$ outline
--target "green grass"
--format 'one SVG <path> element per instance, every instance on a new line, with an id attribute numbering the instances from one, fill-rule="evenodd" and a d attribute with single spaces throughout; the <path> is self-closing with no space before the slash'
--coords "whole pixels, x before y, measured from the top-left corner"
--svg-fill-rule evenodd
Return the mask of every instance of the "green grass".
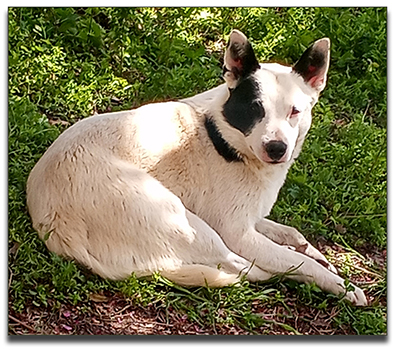
<path id="1" fill-rule="evenodd" d="M 327 313 L 339 308 L 332 320 L 338 332 L 357 334 L 382 334 L 386 332 L 386 281 L 383 276 L 366 288 L 376 301 L 368 308 L 356 309 L 335 297 L 321 292 L 317 287 L 276 280 L 261 284 L 250 284 L 244 280 L 237 288 L 208 289 L 202 288 L 189 290 L 172 285 L 157 275 L 153 281 L 139 280 L 133 277 L 124 281 L 110 282 L 88 274 L 80 267 L 49 253 L 32 228 L 26 206 L 25 184 L 28 174 L 45 150 L 67 126 L 92 114 L 131 108 L 147 102 L 181 98 L 204 91 L 221 83 L 221 61 L 228 34 L 234 27 L 242 30 L 251 40 L 260 61 L 275 61 L 292 64 L 313 40 L 326 36 L 332 40 L 331 66 L 328 85 L 314 111 L 314 121 L 301 155 L 289 173 L 287 181 L 271 214 L 273 219 L 297 228 L 314 242 L 322 238 L 346 247 L 350 258 L 341 265 L 344 275 L 350 278 L 355 275 L 352 263 L 358 249 L 386 250 L 386 151 L 386 8 L 216 8 L 210 9 L 188 8 L 92 8 L 86 9 L 56 8 L 9 8 L 9 298 L 12 311 L 20 312 L 32 305 L 57 309 L 64 303 L 87 303 L 91 293 L 102 291 L 121 293 L 141 304 L 157 303 L 164 308 L 172 307 L 200 325 L 235 324 L 250 331 L 268 333 L 268 326 L 277 325 L 289 332 L 298 333 L 293 322 L 295 310 L 305 307 Z M 387 274 L 365 258 L 364 265 L 381 276 Z M 272 318 L 264 316 L 280 306 L 288 312 Z"/>

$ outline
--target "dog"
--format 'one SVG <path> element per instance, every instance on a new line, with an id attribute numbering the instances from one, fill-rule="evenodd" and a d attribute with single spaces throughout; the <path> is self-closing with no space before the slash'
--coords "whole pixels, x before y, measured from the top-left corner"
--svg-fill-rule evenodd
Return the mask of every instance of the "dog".
<path id="1" fill-rule="evenodd" d="M 311 111 L 326 84 L 330 55 L 330 40 L 325 37 L 312 44 L 292 68 L 275 63 L 259 63 L 248 39 L 239 30 L 232 30 L 224 56 L 223 75 L 225 83 L 208 91 L 183 100 L 148 104 L 132 110 L 95 115 L 80 121 L 62 133 L 41 158 L 30 173 L 27 184 L 27 203 L 33 226 L 50 251 L 75 260 L 89 268 L 92 272 L 108 279 L 125 279 L 133 273 L 138 277 L 152 275 L 155 271 L 179 285 L 219 287 L 233 284 L 244 277 L 253 282 L 267 280 L 278 273 L 304 283 L 315 282 L 322 290 L 337 294 L 344 293 L 344 297 L 356 305 L 367 305 L 367 299 L 359 287 L 346 288 L 344 281 L 324 256 L 295 229 L 266 219 L 285 180 L 286 174 L 298 155 L 311 124 Z"/>

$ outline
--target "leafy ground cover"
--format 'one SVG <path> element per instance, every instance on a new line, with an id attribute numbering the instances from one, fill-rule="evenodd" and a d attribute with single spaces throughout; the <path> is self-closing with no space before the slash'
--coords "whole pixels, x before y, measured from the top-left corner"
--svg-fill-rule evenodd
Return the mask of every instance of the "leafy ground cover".
<path id="1" fill-rule="evenodd" d="M 387 177 L 386 152 L 386 8 L 9 8 L 9 265 L 9 334 L 363 334 L 386 334 L 386 207 Z M 131 108 L 150 102 L 181 98 L 201 92 L 221 83 L 221 61 L 229 32 L 234 28 L 242 30 L 251 40 L 260 60 L 292 64 L 312 41 L 327 36 L 333 41 L 328 85 L 314 111 L 314 121 L 301 155 L 291 170 L 271 215 L 274 220 L 296 227 L 338 267 L 342 275 L 365 289 L 371 304 L 365 308 L 355 308 L 339 298 L 322 292 L 314 285 L 304 285 L 278 278 L 253 285 L 244 280 L 235 288 L 210 289 L 206 288 L 184 289 L 156 275 L 150 280 L 132 278 L 117 282 L 100 279 L 79 266 L 49 253 L 32 228 L 26 206 L 25 186 L 28 174 L 45 150 L 67 126 L 92 114 Z"/>

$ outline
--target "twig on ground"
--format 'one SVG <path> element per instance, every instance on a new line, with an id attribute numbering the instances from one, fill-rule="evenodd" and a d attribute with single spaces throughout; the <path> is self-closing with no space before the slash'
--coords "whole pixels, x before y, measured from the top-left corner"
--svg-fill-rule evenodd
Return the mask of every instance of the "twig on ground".
<path id="1" fill-rule="evenodd" d="M 35 333 L 37 333 L 37 330 L 23 322 L 11 315 L 9 315 L 9 319 L 11 319 L 13 321 L 18 323 L 19 324 L 32 331 Z"/>

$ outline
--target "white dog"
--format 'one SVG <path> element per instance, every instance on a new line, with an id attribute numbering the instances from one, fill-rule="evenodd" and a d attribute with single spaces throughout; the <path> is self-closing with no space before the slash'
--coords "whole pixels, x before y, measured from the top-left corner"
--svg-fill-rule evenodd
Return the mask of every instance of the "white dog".
<path id="1" fill-rule="evenodd" d="M 51 251 L 76 260 L 101 276 L 112 279 L 124 279 L 134 272 L 136 276 L 150 275 L 156 271 L 180 285 L 217 287 L 235 283 L 243 274 L 251 281 L 267 280 L 274 275 L 292 271 L 288 277 L 303 282 L 314 282 L 323 289 L 336 294 L 345 293 L 346 298 L 357 305 L 366 305 L 367 301 L 360 287 L 351 292 L 345 289 L 344 280 L 336 274 L 335 268 L 297 230 L 265 219 L 276 200 L 289 168 L 299 153 L 311 122 L 311 110 L 325 85 L 329 61 L 329 39 L 325 38 L 315 42 L 292 68 L 274 64 L 259 64 L 248 40 L 241 32 L 235 30 L 231 33 L 224 59 L 224 84 L 204 93 L 176 102 L 149 104 L 134 110 L 97 115 L 78 122 L 63 133 L 46 152 L 31 172 L 27 187 L 27 200 L 34 227 Z"/>

